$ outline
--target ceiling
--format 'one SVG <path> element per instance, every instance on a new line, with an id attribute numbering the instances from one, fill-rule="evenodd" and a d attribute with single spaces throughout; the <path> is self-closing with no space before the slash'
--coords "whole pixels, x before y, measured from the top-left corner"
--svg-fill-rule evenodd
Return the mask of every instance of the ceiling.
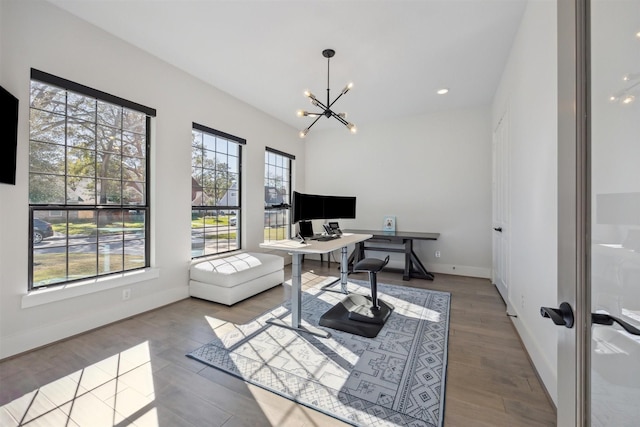
<path id="1" fill-rule="evenodd" d="M 337 112 L 348 112 L 348 119 L 361 128 L 367 124 L 385 119 L 417 115 L 445 109 L 456 109 L 490 104 L 503 70 L 527 0 L 387 0 L 381 1 L 289 0 L 48 0 L 53 3 L 202 80 L 294 127 L 304 129 L 312 119 L 296 117 L 296 110 L 320 111 L 302 95 L 307 88 L 325 102 L 327 83 L 327 61 L 322 55 L 323 49 L 332 48 L 337 52 L 331 60 L 330 84 L 332 101 L 348 81 L 354 83 L 353 89 L 336 103 L 333 109 Z M 327 129 L 341 125 L 335 120 L 321 118 L 313 129 Z M 436 95 L 436 89 L 449 88 L 448 95 Z"/>

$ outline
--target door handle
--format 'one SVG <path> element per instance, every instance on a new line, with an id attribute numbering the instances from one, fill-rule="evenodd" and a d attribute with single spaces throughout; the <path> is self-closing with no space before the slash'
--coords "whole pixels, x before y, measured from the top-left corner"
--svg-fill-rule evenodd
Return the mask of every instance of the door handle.
<path id="1" fill-rule="evenodd" d="M 628 333 L 635 335 L 640 335 L 640 331 L 639 329 L 620 319 L 607 314 L 591 313 L 592 324 L 609 325 L 613 325 L 614 321 L 624 328 Z"/>
<path id="2" fill-rule="evenodd" d="M 554 308 L 546 307 L 540 307 L 540 313 L 542 317 L 549 318 L 555 323 L 553 324 L 564 326 L 568 328 L 572 328 L 574 323 L 574 317 L 572 309 L 569 303 L 563 301 L 558 309 Z"/>
<path id="3" fill-rule="evenodd" d="M 502 232 L 502 227 L 494 227 L 493 229 L 496 231 L 501 232 Z"/>

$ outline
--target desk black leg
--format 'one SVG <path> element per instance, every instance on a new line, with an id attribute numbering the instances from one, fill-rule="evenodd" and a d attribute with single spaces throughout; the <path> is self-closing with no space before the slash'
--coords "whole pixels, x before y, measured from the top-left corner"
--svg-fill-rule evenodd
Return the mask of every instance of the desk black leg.
<path id="1" fill-rule="evenodd" d="M 411 239 L 403 239 L 405 258 L 404 267 L 403 280 L 410 280 L 411 276 L 411 256 L 413 252 L 412 244 L 413 240 Z"/>
<path id="2" fill-rule="evenodd" d="M 357 262 L 356 258 L 358 251 L 358 244 L 357 242 L 354 248 L 348 258 L 348 263 L 347 261 L 348 269 L 349 271 L 353 271 L 352 270 L 353 265 Z"/>
<path id="3" fill-rule="evenodd" d="M 363 242 L 355 243 L 355 247 L 349 256 L 347 262 L 349 272 L 353 272 L 353 266 L 363 259 L 365 254 L 365 246 Z"/>
<path id="4" fill-rule="evenodd" d="M 412 263 L 415 264 L 420 273 L 424 276 L 423 278 L 430 280 L 434 280 L 434 277 L 432 273 L 428 272 L 420 260 L 414 252 L 412 251 L 411 255 Z"/>
<path id="5" fill-rule="evenodd" d="M 360 242 L 358 243 L 357 244 L 357 248 L 356 248 L 358 253 L 356 261 L 356 263 L 360 261 L 365 258 L 365 246 L 364 242 Z"/>

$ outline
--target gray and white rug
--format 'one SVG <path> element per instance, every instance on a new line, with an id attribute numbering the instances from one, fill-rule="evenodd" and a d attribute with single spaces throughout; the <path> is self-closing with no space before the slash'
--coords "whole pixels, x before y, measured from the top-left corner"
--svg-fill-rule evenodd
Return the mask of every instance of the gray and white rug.
<path id="1" fill-rule="evenodd" d="M 379 294 L 382 299 L 393 305 L 395 309 L 376 338 L 366 338 L 331 329 L 331 338 L 321 338 L 265 323 L 269 318 L 290 316 L 288 302 L 260 316 L 248 324 L 236 325 L 234 330 L 191 352 L 187 356 L 234 375 L 246 381 L 356 426 L 402 426 L 421 427 L 442 426 L 443 422 L 450 298 L 449 293 L 407 287 L 379 284 Z M 320 316 L 345 296 L 339 293 L 320 290 L 321 284 L 304 292 L 302 310 L 303 324 L 317 326 Z M 349 291 L 366 295 L 370 291 L 365 282 L 349 280 Z"/>

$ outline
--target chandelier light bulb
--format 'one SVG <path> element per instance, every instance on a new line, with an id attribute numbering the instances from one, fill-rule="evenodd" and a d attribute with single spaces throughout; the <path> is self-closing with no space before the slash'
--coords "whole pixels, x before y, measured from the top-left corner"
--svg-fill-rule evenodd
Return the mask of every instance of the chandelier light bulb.
<path id="1" fill-rule="evenodd" d="M 347 113 L 343 112 L 341 113 L 339 113 L 338 116 L 344 119 L 347 117 Z"/>
<path id="2" fill-rule="evenodd" d="M 628 73 L 623 76 L 622 80 L 626 82 L 632 81 L 636 80 L 640 78 L 640 73 Z"/>
<path id="3" fill-rule="evenodd" d="M 612 95 L 609 97 L 609 101 L 612 102 L 616 102 L 618 99 L 618 97 L 614 95 Z"/>
<path id="4" fill-rule="evenodd" d="M 351 88 L 352 90 L 353 84 L 352 82 L 351 82 L 344 87 L 342 91 L 342 95 L 346 94 Z"/>
<path id="5" fill-rule="evenodd" d="M 627 95 L 622 99 L 622 103 L 626 105 L 633 103 L 635 99 L 635 96 L 631 95 Z"/>
<path id="6" fill-rule="evenodd" d="M 352 134 L 358 133 L 357 132 L 357 128 L 353 123 L 349 123 L 346 125 Z"/>
<path id="7" fill-rule="evenodd" d="M 307 115 L 307 112 L 302 110 L 297 110 L 296 114 L 297 114 L 298 117 L 302 117 Z"/>
<path id="8" fill-rule="evenodd" d="M 299 132 L 299 137 L 301 138 L 305 138 L 309 131 L 309 128 L 306 129 Z"/>

